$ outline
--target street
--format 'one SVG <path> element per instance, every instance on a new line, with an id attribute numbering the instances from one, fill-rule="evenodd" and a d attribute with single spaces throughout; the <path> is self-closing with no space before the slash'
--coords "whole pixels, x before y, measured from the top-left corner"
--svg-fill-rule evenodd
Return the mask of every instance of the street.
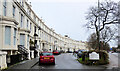
<path id="1" fill-rule="evenodd" d="M 119 55 L 118 53 L 109 53 L 109 60 L 110 62 L 108 66 L 107 65 L 108 69 L 110 69 L 114 67 L 119 67 L 118 64 L 119 66 L 119 61 L 117 60 L 120 60 Z"/>
<path id="2" fill-rule="evenodd" d="M 39 64 L 37 64 L 33 67 L 31 68 L 34 69 L 105 69 L 105 67 L 101 66 L 88 66 L 80 64 L 76 59 L 78 59 L 70 53 L 66 53 L 68 54 L 63 54 L 56 56 L 55 55 L 56 60 L 56 64 L 54 65 L 40 65 L 39 67 Z"/>
<path id="3" fill-rule="evenodd" d="M 105 70 L 109 69 L 113 69 L 120 68 L 120 55 L 117 53 L 120 53 L 120 33 L 119 35 L 117 31 L 119 31 L 120 25 L 120 0 L 65 0 L 0 0 L 0 71 L 3 70 L 9 70 L 14 69 L 12 70 L 20 69 L 18 70 L 24 69 L 22 70 L 28 69 L 32 70 L 36 69 L 40 70 L 41 69 L 55 69 L 53 70 L 60 69 L 89 69 L 97 69 L 95 70 L 101 69 L 105 69 Z M 43 63 L 47 63 L 45 64 L 41 64 Z M 47 64 L 48 63 L 52 63 L 51 64 Z M 109 52 L 108 54 L 106 53 Z"/>
<path id="4" fill-rule="evenodd" d="M 106 65 L 92 66 L 85 65 L 81 64 L 76 60 L 77 58 L 71 53 L 63 53 L 65 54 L 55 55 L 56 63 L 55 65 L 45 64 L 39 65 L 38 60 L 39 62 L 39 58 L 34 59 L 34 61 L 32 62 L 32 61 L 29 61 L 25 63 L 26 62 L 21 62 L 21 63 L 10 68 L 10 69 L 112 69 L 114 67 L 118 67 L 118 59 L 116 55 L 115 53 L 115 55 L 110 53 L 109 56 L 110 54 L 110 64 Z M 27 68 L 27 66 L 31 66 L 29 67 Z M 29 63 L 31 62 L 33 63 Z"/>

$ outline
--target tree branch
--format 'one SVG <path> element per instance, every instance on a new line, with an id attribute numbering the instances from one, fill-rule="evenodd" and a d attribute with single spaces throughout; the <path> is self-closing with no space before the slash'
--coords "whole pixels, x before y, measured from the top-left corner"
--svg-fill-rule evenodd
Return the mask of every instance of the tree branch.
<path id="1" fill-rule="evenodd" d="M 102 23 L 103 25 L 104 26 L 100 29 L 98 30 L 100 31 L 104 29 L 106 20 L 107 20 L 108 12 L 108 10 L 106 10 L 106 14 L 104 19 Z"/>
<path id="2" fill-rule="evenodd" d="M 120 23 L 116 20 L 113 20 L 111 21 L 104 24 L 113 24 Z"/>

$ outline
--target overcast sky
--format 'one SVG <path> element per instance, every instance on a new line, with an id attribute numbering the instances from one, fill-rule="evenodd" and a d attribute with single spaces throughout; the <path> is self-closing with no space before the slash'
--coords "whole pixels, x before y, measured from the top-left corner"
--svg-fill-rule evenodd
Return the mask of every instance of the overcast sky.
<path id="1" fill-rule="evenodd" d="M 39 17 L 40 19 L 42 16 L 43 20 L 48 27 L 53 28 L 56 32 L 57 33 L 63 35 L 68 35 L 73 39 L 78 40 L 87 41 L 87 39 L 90 34 L 90 33 L 94 32 L 94 30 L 90 30 L 86 29 L 87 28 L 83 26 L 85 25 L 87 21 L 85 19 L 86 14 L 87 16 L 86 12 L 87 14 L 89 7 L 97 5 L 97 0 L 27 0 L 32 3 L 32 8 L 34 11 Z M 115 43 L 111 43 L 111 46 L 117 45 Z M 117 2 L 120 0 L 113 0 Z M 100 0 L 100 2 L 103 1 L 105 0 Z"/>

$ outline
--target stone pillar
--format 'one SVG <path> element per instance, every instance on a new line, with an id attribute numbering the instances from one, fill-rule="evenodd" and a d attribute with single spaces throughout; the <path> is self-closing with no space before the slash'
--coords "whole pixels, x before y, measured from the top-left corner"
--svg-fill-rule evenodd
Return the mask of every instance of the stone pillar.
<path id="1" fill-rule="evenodd" d="M 3 69 L 7 68 L 6 58 L 7 52 L 4 52 L 0 51 L 0 65 L 1 69 Z"/>
<path id="2" fill-rule="evenodd" d="M 50 45 L 51 53 L 53 51 L 53 47 L 54 46 Z"/>
<path id="3" fill-rule="evenodd" d="M 53 51 L 53 47 L 55 46 L 51 45 L 51 53 Z"/>
<path id="4" fill-rule="evenodd" d="M 65 53 L 65 46 L 63 49 Z"/>
<path id="5" fill-rule="evenodd" d="M 31 53 L 31 58 L 34 58 L 34 50 L 32 50 Z"/>
<path id="6" fill-rule="evenodd" d="M 10 52 L 11 55 L 13 55 L 12 49 Z"/>
<path id="7" fill-rule="evenodd" d="M 31 59 L 30 54 L 30 50 L 28 50 L 29 55 L 28 53 L 28 59 L 30 60 Z"/>
<path id="8" fill-rule="evenodd" d="M 43 48 L 42 43 L 40 43 L 40 48 L 42 51 Z"/>
<path id="9" fill-rule="evenodd" d="M 47 43 L 46 46 L 46 48 L 49 52 L 49 48 Z"/>
<path id="10" fill-rule="evenodd" d="M 37 57 L 38 56 L 39 58 L 39 53 L 40 53 L 38 49 Z"/>
<path id="11" fill-rule="evenodd" d="M 60 46 L 57 46 L 57 50 L 60 50 L 59 47 Z"/>
<path id="12" fill-rule="evenodd" d="M 24 47 L 28 49 L 27 42 L 27 35 L 25 33 L 25 38 L 24 42 L 25 40 Z"/>

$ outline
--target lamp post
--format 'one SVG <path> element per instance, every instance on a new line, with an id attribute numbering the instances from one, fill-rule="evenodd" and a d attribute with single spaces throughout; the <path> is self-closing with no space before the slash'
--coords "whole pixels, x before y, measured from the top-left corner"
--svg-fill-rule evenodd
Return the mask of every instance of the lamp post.
<path id="1" fill-rule="evenodd" d="M 100 19 L 99 15 L 98 16 L 98 35 L 99 33 L 98 38 L 98 45 L 100 51 Z M 98 14 L 99 14 L 100 4 L 100 1 L 98 0 Z"/>

